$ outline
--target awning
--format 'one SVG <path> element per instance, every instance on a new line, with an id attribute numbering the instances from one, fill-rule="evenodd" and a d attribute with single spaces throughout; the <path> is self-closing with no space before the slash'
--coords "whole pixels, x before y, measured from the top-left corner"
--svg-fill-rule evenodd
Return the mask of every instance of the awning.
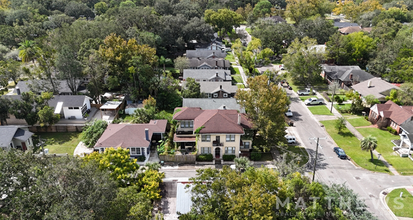
<path id="1" fill-rule="evenodd" d="M 110 110 L 114 110 L 118 108 L 122 103 L 122 101 L 109 101 L 107 102 L 99 108 L 102 110 L 103 109 Z"/>
<path id="2" fill-rule="evenodd" d="M 55 109 L 54 114 L 60 114 L 62 110 L 63 102 L 58 102 Z"/>
<path id="3" fill-rule="evenodd" d="M 196 137 L 194 136 L 180 136 L 178 137 L 175 133 L 174 135 L 174 142 L 196 142 Z"/>

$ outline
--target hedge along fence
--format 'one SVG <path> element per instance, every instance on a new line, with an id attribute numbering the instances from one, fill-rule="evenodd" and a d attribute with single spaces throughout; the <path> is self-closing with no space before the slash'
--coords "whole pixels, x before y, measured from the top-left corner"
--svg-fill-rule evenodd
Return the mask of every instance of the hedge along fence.
<path id="1" fill-rule="evenodd" d="M 234 160 L 236 156 L 234 155 L 223 155 L 223 160 L 226 161 L 233 161 Z"/>
<path id="2" fill-rule="evenodd" d="M 188 154 L 189 155 L 159 155 L 159 159 L 162 161 L 167 162 L 172 162 L 189 163 L 195 163 L 196 159 L 196 155 L 192 155 Z"/>

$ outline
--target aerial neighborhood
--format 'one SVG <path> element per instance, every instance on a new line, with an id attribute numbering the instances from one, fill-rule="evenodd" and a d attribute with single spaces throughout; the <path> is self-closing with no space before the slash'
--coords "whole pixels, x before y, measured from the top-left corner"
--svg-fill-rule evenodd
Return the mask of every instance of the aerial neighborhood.
<path id="1" fill-rule="evenodd" d="M 0 214 L 3 219 L 134 219 L 140 220 L 255 219 L 315 219 L 332 220 L 413 219 L 413 68 L 413 2 L 390 0 L 337 1 L 319 0 L 204 1 L 66 0 L 31 1 L 27 0 L 0 0 Z"/>

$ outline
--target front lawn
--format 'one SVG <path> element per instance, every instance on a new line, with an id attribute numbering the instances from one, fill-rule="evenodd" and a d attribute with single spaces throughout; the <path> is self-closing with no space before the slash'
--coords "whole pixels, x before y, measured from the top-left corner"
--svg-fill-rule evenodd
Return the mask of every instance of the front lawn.
<path id="1" fill-rule="evenodd" d="M 328 108 L 324 105 L 320 105 L 318 106 L 312 106 L 307 108 L 311 111 L 311 113 L 314 115 L 333 115 Z"/>
<path id="2" fill-rule="evenodd" d="M 371 123 L 363 117 L 359 116 L 347 116 L 345 117 L 348 122 L 353 126 L 356 127 L 367 126 L 371 125 Z"/>
<path id="3" fill-rule="evenodd" d="M 334 108 L 344 116 L 351 116 L 351 114 L 347 113 L 342 113 L 341 110 L 342 110 L 346 111 L 350 109 L 351 105 L 352 104 L 345 104 L 337 105 L 339 104 L 334 104 Z"/>
<path id="4" fill-rule="evenodd" d="M 305 149 L 303 147 L 296 145 L 287 145 L 289 146 L 285 149 L 280 148 L 280 154 L 282 154 L 285 152 L 291 152 L 296 154 L 300 156 L 301 158 L 300 162 L 299 163 L 301 166 L 307 163 L 309 159 L 309 156 Z M 287 161 L 291 161 L 292 160 L 291 155 L 288 155 L 287 160 Z"/>
<path id="5" fill-rule="evenodd" d="M 362 151 L 360 147 L 360 141 L 345 127 L 342 132 L 338 135 L 338 131 L 335 127 L 336 120 L 321 121 L 320 122 L 325 126 L 325 128 L 328 133 L 338 146 L 342 148 L 349 157 L 357 164 L 361 167 L 368 170 L 373 171 L 387 173 L 391 174 L 390 170 L 384 165 L 382 161 L 374 158 L 372 163 L 371 161 L 370 152 L 366 151 Z M 331 148 L 326 150 L 334 150 L 332 145 Z"/>
<path id="6" fill-rule="evenodd" d="M 232 75 L 232 78 L 235 83 L 243 83 L 243 81 L 241 75 Z"/>
<path id="7" fill-rule="evenodd" d="M 82 133 L 74 132 L 68 132 L 64 133 L 60 132 L 51 132 L 49 133 L 37 133 L 36 135 L 40 136 L 41 140 L 45 140 L 45 144 L 44 148 L 50 149 L 49 150 L 49 154 L 62 154 L 66 153 L 72 156 L 76 147 L 80 141 L 80 134 Z"/>
<path id="8" fill-rule="evenodd" d="M 231 52 L 227 52 L 226 55 L 225 59 L 229 61 L 230 62 L 236 62 L 234 57 L 232 53 Z"/>
<path id="9" fill-rule="evenodd" d="M 317 96 L 299 96 L 300 100 L 304 102 L 306 100 L 310 98 L 317 98 Z"/>
<path id="10" fill-rule="evenodd" d="M 240 75 L 240 71 L 239 68 L 235 67 L 233 67 L 234 71 L 235 69 L 236 75 Z"/>
<path id="11" fill-rule="evenodd" d="M 413 203 L 413 197 L 405 188 L 401 188 L 399 189 L 395 189 L 388 194 L 386 198 L 387 203 L 389 207 L 397 217 L 408 217 L 413 218 L 413 209 L 410 207 Z M 403 194 L 401 198 L 400 197 L 400 193 L 403 192 Z"/>
<path id="12" fill-rule="evenodd" d="M 376 150 L 381 153 L 385 160 L 389 163 L 402 175 L 413 175 L 413 161 L 406 157 L 401 157 L 396 153 L 394 152 L 392 148 L 394 145 L 391 140 L 401 139 L 398 135 L 391 134 L 387 131 L 372 127 L 373 128 L 358 128 L 357 130 L 365 137 L 370 135 L 377 138 L 378 144 Z"/>
<path id="13" fill-rule="evenodd" d="M 240 88 L 245 88 L 244 84 L 237 83 L 237 87 Z"/>

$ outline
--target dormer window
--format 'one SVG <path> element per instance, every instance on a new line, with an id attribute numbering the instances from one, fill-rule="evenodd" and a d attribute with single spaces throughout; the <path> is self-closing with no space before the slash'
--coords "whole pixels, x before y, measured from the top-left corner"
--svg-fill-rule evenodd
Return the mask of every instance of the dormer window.
<path id="1" fill-rule="evenodd" d="M 218 96 L 217 92 L 216 94 L 215 92 L 213 95 L 214 98 L 217 98 Z"/>
<path id="2" fill-rule="evenodd" d="M 223 93 L 223 97 L 226 98 L 228 97 L 228 94 L 227 93 Z"/>

